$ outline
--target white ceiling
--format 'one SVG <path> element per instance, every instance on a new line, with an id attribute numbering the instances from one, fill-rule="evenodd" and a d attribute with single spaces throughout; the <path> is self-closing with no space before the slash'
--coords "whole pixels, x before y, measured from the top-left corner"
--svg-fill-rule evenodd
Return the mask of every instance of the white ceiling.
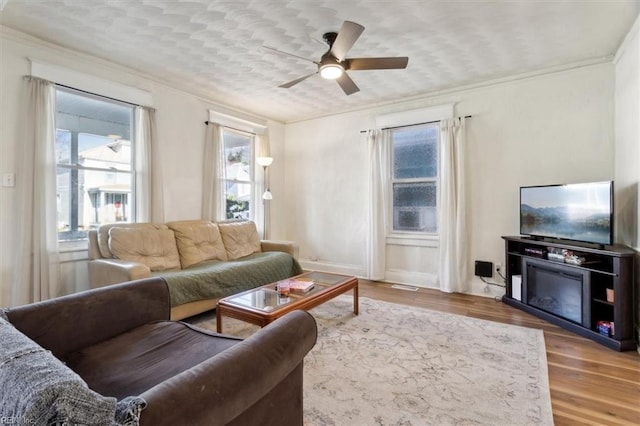
<path id="1" fill-rule="evenodd" d="M 283 122 L 291 122 L 403 99 L 519 74 L 611 60 L 640 11 L 640 0 L 523 0 L 517 1 L 333 0 L 8 0 L 0 16 L 3 25 L 54 43 L 129 67 L 182 89 L 231 107 Z M 349 74 L 361 90 L 347 97 L 335 82 L 324 80 L 316 75 L 289 89 L 277 88 L 280 84 L 316 71 L 314 63 L 265 51 L 262 47 L 269 46 L 317 61 L 328 48 L 321 40 L 324 32 L 338 30 L 345 19 L 356 22 L 367 28 L 346 57 L 409 56 L 409 64 L 406 70 L 353 71 Z"/>

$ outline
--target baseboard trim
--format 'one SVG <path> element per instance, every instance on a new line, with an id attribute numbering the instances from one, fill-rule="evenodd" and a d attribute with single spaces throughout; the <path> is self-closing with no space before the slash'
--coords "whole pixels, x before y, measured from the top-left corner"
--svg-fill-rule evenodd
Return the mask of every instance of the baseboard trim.
<path id="1" fill-rule="evenodd" d="M 362 278 L 365 274 L 361 267 L 355 265 L 343 264 L 339 264 L 326 262 L 314 261 L 307 259 L 299 259 L 300 264 L 304 270 L 312 270 L 322 272 L 341 274 L 354 276 Z"/>
<path id="2" fill-rule="evenodd" d="M 439 289 L 437 282 L 437 277 L 435 274 L 394 270 L 389 270 L 385 272 L 385 281 L 401 284 L 415 286 L 425 288 Z"/>

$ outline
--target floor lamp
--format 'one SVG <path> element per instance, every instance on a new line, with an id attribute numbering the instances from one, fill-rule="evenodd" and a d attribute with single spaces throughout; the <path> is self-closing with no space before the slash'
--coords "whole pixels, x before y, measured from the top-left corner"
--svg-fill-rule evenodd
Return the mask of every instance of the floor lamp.
<path id="1" fill-rule="evenodd" d="M 263 167 L 264 178 L 264 182 L 265 190 L 262 196 L 263 202 L 263 239 L 267 239 L 267 226 L 268 206 L 267 202 L 273 199 L 273 197 L 268 184 L 268 168 L 273 162 L 273 157 L 256 157 L 257 164 Z"/>

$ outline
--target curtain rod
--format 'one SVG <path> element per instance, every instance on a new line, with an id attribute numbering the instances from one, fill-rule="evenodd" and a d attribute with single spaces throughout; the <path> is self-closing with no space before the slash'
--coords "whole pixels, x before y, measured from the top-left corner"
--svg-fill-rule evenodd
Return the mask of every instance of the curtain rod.
<path id="1" fill-rule="evenodd" d="M 54 82 L 51 82 L 55 85 L 64 88 L 69 90 L 67 91 L 73 91 L 91 95 L 91 96 L 106 99 L 117 103 L 124 104 L 135 107 L 143 107 L 141 105 L 106 96 L 85 90 L 79 89 L 66 85 Z"/>
<path id="2" fill-rule="evenodd" d="M 206 124 L 204 125 L 214 124 L 218 124 L 222 127 L 236 131 L 252 135 L 257 136 L 257 133 L 245 130 L 235 128 L 228 126 L 222 125 L 222 124 L 207 120 L 207 121 L 203 122 Z"/>
<path id="3" fill-rule="evenodd" d="M 433 121 L 425 122 L 421 123 L 417 123 L 408 125 L 396 126 L 382 128 L 381 130 L 389 130 L 398 128 L 415 126 L 429 124 L 439 123 L 442 120 L 437 120 Z M 465 118 L 472 118 L 471 114 L 466 116 L 463 117 Z M 365 133 L 369 130 L 361 130 L 360 133 Z"/>

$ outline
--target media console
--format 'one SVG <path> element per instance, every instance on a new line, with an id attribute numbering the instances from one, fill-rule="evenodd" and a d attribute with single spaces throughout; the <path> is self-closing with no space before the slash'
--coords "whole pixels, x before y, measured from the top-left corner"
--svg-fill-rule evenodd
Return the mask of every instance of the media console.
<path id="1" fill-rule="evenodd" d="M 505 241 L 506 273 L 506 293 L 503 297 L 503 302 L 616 350 L 621 351 L 637 349 L 634 337 L 633 312 L 634 305 L 633 278 L 635 252 L 628 247 L 617 245 L 607 246 L 603 249 L 579 246 L 515 236 L 502 236 Z M 569 251 L 579 260 L 574 264 L 566 263 L 558 252 Z"/>

